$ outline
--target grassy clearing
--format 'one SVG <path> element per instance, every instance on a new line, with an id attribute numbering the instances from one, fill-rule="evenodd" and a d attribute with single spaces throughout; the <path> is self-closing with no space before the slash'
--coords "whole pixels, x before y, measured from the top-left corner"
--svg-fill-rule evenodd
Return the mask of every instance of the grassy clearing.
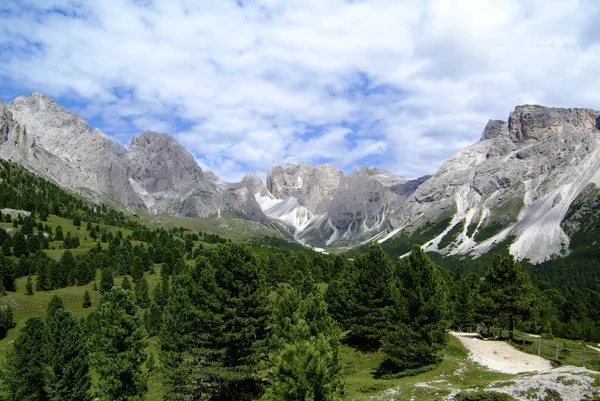
<path id="1" fill-rule="evenodd" d="M 363 353 L 344 346 L 341 350 L 341 359 L 343 363 L 346 399 L 359 401 L 366 400 L 385 392 L 396 397 L 389 399 L 424 401 L 439 399 L 448 395 L 454 390 L 482 388 L 497 380 L 510 380 L 511 375 L 488 371 L 479 365 L 468 360 L 468 352 L 457 339 L 448 334 L 448 343 L 443 352 L 443 361 L 430 371 L 417 375 L 403 378 L 386 380 L 374 378 L 373 374 L 385 357 L 380 353 Z"/>

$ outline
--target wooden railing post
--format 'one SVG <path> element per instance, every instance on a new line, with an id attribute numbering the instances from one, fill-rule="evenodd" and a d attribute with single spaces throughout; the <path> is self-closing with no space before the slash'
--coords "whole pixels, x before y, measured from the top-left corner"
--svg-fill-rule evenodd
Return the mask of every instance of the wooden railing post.
<path id="1" fill-rule="evenodd" d="M 586 368 L 586 348 L 584 344 L 583 353 L 583 368 Z"/>
<path id="2" fill-rule="evenodd" d="M 557 343 L 556 348 L 556 352 L 555 361 L 558 362 L 559 362 L 559 346 Z"/>
<path id="3" fill-rule="evenodd" d="M 541 354 L 541 350 L 542 340 L 540 336 L 538 343 L 538 356 L 542 355 Z"/>

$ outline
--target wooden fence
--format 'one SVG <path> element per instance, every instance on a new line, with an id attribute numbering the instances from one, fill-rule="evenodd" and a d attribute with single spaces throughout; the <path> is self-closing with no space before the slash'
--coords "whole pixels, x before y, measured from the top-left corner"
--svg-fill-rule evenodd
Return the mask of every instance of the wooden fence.
<path id="1" fill-rule="evenodd" d="M 562 346 L 556 341 L 545 339 L 540 336 L 521 333 L 513 332 L 513 344 L 525 352 L 538 355 L 562 365 L 569 365 L 580 366 L 594 370 L 600 371 L 600 351 L 595 347 L 584 345 L 579 349 L 567 347 L 565 342 Z M 504 333 L 509 338 L 510 331 L 505 329 L 492 328 L 488 330 L 488 335 L 495 339 L 502 338 Z"/>

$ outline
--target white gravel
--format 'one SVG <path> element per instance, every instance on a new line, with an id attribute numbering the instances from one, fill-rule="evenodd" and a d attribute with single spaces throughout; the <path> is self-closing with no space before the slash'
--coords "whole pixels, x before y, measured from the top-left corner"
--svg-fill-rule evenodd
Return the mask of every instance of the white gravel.
<path id="1" fill-rule="evenodd" d="M 492 370 L 504 373 L 513 374 L 529 372 L 537 372 L 551 370 L 553 365 L 546 359 L 519 351 L 512 346 L 504 342 L 498 341 L 490 341 L 482 340 L 477 334 L 467 333 L 449 332 L 454 336 L 470 351 L 469 358 L 473 361 L 478 363 Z"/>

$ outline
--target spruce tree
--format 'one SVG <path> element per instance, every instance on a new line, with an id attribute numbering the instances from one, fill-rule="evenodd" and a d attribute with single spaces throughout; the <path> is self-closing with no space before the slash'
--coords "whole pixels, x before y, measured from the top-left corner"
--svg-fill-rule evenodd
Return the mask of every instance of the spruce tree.
<path id="1" fill-rule="evenodd" d="M 32 316 L 26 321 L 24 326 L 14 343 L 12 348 L 7 354 L 6 361 L 3 367 L 2 372 L 3 389 L 6 393 L 9 400 L 36 401 L 44 401 L 49 400 L 45 387 L 45 383 L 46 373 L 44 364 L 45 358 L 44 350 L 45 338 L 45 324 L 43 319 L 39 316 Z"/>
<path id="2" fill-rule="evenodd" d="M 514 321 L 516 317 L 524 318 L 530 315 L 534 309 L 535 299 L 532 285 L 529 276 L 523 272 L 520 262 L 514 260 L 513 256 L 509 256 L 504 259 L 495 254 L 492 265 L 485 273 L 480 286 L 480 295 L 478 299 L 479 308 L 481 312 L 491 317 L 493 321 L 499 316 L 504 316 L 508 318 L 509 326 L 509 335 L 511 339 L 514 328 Z"/>
<path id="3" fill-rule="evenodd" d="M 114 280 L 113 276 L 112 271 L 107 268 L 103 268 L 101 271 L 100 283 L 99 290 L 101 294 L 103 294 L 108 291 L 111 290 L 114 285 Z"/>
<path id="4" fill-rule="evenodd" d="M 93 399 L 89 392 L 91 385 L 91 377 L 89 371 L 86 338 L 79 322 L 72 312 L 64 309 L 58 309 L 46 322 L 45 362 L 47 375 L 46 380 L 46 388 L 50 401 L 84 401 Z"/>
<path id="5" fill-rule="evenodd" d="M 147 330 L 150 336 L 158 335 L 161 329 L 162 322 L 163 318 L 163 314 L 161 308 L 155 302 L 151 302 L 149 309 L 144 313 L 144 323 Z"/>
<path id="6" fill-rule="evenodd" d="M 55 295 L 54 295 L 49 302 L 47 306 L 46 315 L 47 318 L 50 318 L 56 311 L 60 309 L 64 309 L 64 305 L 62 300 L 59 296 Z"/>
<path id="7" fill-rule="evenodd" d="M 88 290 L 85 290 L 83 298 L 83 302 L 82 304 L 83 308 L 88 308 L 92 306 L 91 298 Z"/>
<path id="8" fill-rule="evenodd" d="M 202 319 L 197 307 L 192 301 L 190 294 L 193 284 L 189 276 L 180 276 L 175 278 L 173 282 L 172 293 L 165 308 L 163 317 L 164 323 L 160 331 L 159 343 L 163 365 L 163 385 L 165 389 L 164 401 L 169 401 L 202 399 L 203 388 L 197 384 L 198 375 L 196 371 L 196 367 L 201 359 L 199 355 L 201 343 L 202 330 L 197 330 L 212 322 L 207 319 Z M 151 315 L 148 313 L 147 326 L 149 330 L 155 330 L 156 322 L 151 322 Z M 154 302 L 149 312 L 152 313 L 154 308 L 158 308 Z"/>
<path id="9" fill-rule="evenodd" d="M 342 318 L 340 323 L 348 325 L 343 329 L 349 329 L 349 339 L 350 343 L 360 348 L 373 349 L 378 349 L 381 343 L 382 338 L 388 327 L 390 321 L 395 319 L 395 315 L 398 310 L 398 293 L 392 264 L 388 256 L 384 253 L 379 244 L 373 244 L 367 253 L 357 255 L 354 262 L 354 270 L 345 276 L 345 281 L 338 281 L 332 290 L 337 290 L 336 303 L 332 304 L 332 312 L 340 312 L 339 308 L 347 308 L 341 312 Z M 328 300 L 332 298 L 333 294 L 329 294 Z M 345 297 L 342 301 L 340 296 Z"/>
<path id="10" fill-rule="evenodd" d="M 119 287 L 114 287 L 103 295 L 100 306 L 97 311 L 96 322 L 97 327 L 91 338 L 91 360 L 98 375 L 98 386 L 101 400 L 112 401 L 144 401 L 147 389 L 147 373 L 142 369 L 146 359 L 147 333 L 141 320 L 137 315 L 137 307 L 132 293 Z"/>
<path id="11" fill-rule="evenodd" d="M 138 306 L 143 309 L 147 309 L 150 305 L 149 289 L 147 280 L 143 276 L 136 280 L 134 284 L 134 291 L 136 299 Z"/>
<path id="12" fill-rule="evenodd" d="M 29 274 L 26 283 L 26 295 L 33 295 L 33 286 L 31 276 Z"/>
<path id="13" fill-rule="evenodd" d="M 22 255 L 27 255 L 27 246 L 25 237 L 22 232 L 19 231 L 14 234 L 13 239 L 13 252 L 14 256 L 18 258 Z"/>
<path id="14" fill-rule="evenodd" d="M 125 276 L 127 275 L 123 276 L 123 279 L 121 283 L 121 287 L 125 290 L 131 290 L 131 284 L 127 276 Z"/>
<path id="15" fill-rule="evenodd" d="M 341 332 L 334 320 L 327 314 L 327 305 L 318 290 L 305 293 L 301 287 L 284 290 L 280 288 L 280 296 L 276 302 L 271 325 L 273 329 L 271 343 L 272 351 L 269 360 L 272 372 L 272 377 L 263 399 L 268 400 L 288 400 L 292 401 L 317 400 L 341 400 L 343 386 L 340 379 L 341 365 L 338 355 L 339 340 Z"/>
<path id="16" fill-rule="evenodd" d="M 4 256 L 11 256 L 12 254 L 11 248 L 12 246 L 12 242 L 10 238 L 7 238 L 3 241 L 2 246 L 2 252 Z"/>
<path id="17" fill-rule="evenodd" d="M 216 293 L 221 313 L 220 323 L 206 329 L 206 333 L 213 336 L 203 347 L 219 351 L 213 367 L 200 368 L 200 375 L 207 374 L 213 382 L 205 387 L 206 391 L 212 392 L 217 399 L 226 399 L 247 400 L 254 399 L 262 390 L 262 382 L 258 376 L 258 364 L 267 356 L 268 316 L 269 293 L 263 268 L 260 261 L 248 246 L 234 243 L 228 243 L 218 247 L 209 260 L 215 271 L 215 278 L 218 289 Z"/>
<path id="18" fill-rule="evenodd" d="M 447 285 L 438 266 L 434 264 L 419 246 L 414 246 L 408 257 L 401 260 L 398 266 L 398 275 L 400 280 L 403 302 L 402 309 L 406 313 L 391 321 L 381 350 L 387 355 L 387 360 L 382 367 L 393 372 L 416 368 L 439 362 L 439 352 L 444 346 L 446 339 L 446 332 L 448 325 Z"/>

